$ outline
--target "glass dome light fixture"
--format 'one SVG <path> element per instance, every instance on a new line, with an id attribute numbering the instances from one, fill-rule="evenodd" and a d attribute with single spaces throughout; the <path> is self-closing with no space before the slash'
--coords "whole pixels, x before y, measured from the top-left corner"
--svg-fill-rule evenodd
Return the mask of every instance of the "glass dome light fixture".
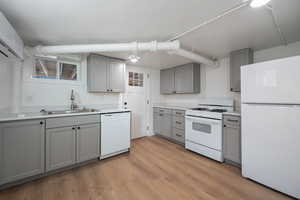
<path id="1" fill-rule="evenodd" d="M 132 54 L 134 55 L 131 55 L 127 58 L 129 59 L 131 63 L 137 63 L 140 59 L 140 57 L 136 55 Z"/>
<path id="2" fill-rule="evenodd" d="M 271 1 L 272 0 L 252 0 L 250 4 L 251 7 L 254 8 L 260 7 L 265 5 Z"/>

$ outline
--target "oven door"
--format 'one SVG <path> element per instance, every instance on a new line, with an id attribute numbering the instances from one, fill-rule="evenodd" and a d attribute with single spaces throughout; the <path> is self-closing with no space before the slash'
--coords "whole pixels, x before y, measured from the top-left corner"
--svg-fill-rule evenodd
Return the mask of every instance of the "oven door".
<path id="1" fill-rule="evenodd" d="M 220 151 L 222 150 L 222 120 L 214 119 L 209 119 L 200 117 L 190 116 L 185 116 L 186 126 L 186 140 L 195 143 L 200 144 L 207 147 Z"/>

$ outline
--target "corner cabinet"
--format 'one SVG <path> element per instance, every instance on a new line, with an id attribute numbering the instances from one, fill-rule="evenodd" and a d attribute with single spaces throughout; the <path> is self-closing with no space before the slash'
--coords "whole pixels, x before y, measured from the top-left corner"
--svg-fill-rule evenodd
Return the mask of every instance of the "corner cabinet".
<path id="1" fill-rule="evenodd" d="M 246 49 L 245 49 L 234 51 L 230 53 L 230 91 L 235 92 L 240 92 L 241 90 L 241 66 L 251 64 L 253 63 L 253 50 L 248 48 Z"/>
<path id="2" fill-rule="evenodd" d="M 44 173 L 44 150 L 45 124 L 44 120 L 27 120 L 25 121 L 18 121 L 14 122 L 0 123 L 0 185 L 11 182 L 37 175 Z"/>
<path id="3" fill-rule="evenodd" d="M 201 81 L 200 72 L 200 65 L 195 63 L 189 63 L 191 64 L 187 64 L 175 67 L 169 69 L 165 69 L 161 70 L 160 77 L 160 86 L 161 94 L 185 94 L 200 93 L 200 79 Z"/>
<path id="4" fill-rule="evenodd" d="M 116 59 L 94 54 L 90 54 L 87 59 L 87 84 L 89 92 L 97 92 L 116 93 L 120 93 L 125 91 L 125 64 L 122 60 Z"/>

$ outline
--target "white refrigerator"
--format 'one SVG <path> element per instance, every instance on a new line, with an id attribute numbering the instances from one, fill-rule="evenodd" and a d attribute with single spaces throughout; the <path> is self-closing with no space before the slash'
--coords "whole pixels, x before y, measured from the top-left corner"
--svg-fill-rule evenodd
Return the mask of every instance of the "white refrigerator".
<path id="1" fill-rule="evenodd" d="M 242 106 L 241 110 L 242 120 L 242 175 L 276 190 L 294 197 L 300 198 L 300 56 L 292 57 L 254 64 L 241 67 L 241 94 Z"/>

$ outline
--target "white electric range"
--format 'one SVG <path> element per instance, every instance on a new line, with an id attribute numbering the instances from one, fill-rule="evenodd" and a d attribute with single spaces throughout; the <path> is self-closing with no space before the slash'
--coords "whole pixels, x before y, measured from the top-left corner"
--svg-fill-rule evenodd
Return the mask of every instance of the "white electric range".
<path id="1" fill-rule="evenodd" d="M 185 141 L 185 148 L 192 151 L 203 155 L 218 161 L 223 162 L 224 161 L 222 149 L 223 131 L 223 112 L 233 112 L 233 101 L 222 101 L 217 103 L 211 102 L 215 104 L 200 104 L 196 107 L 186 111 L 185 122 L 185 134 L 186 132 Z"/>

